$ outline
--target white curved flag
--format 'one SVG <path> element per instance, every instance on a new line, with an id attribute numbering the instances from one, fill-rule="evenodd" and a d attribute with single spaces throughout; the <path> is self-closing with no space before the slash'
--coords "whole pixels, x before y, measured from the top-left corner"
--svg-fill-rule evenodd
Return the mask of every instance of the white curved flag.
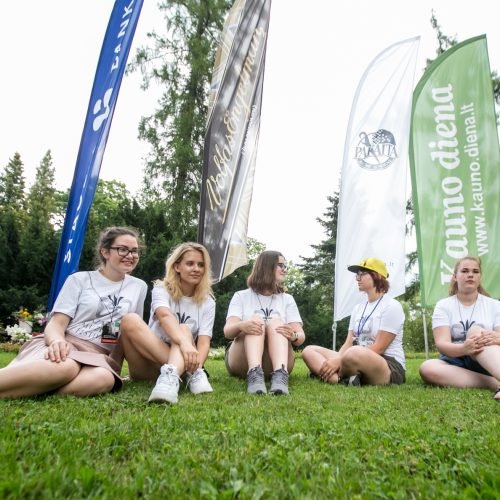
<path id="1" fill-rule="evenodd" d="M 347 270 L 348 265 L 355 264 L 367 257 L 375 257 L 385 262 L 389 273 L 390 288 L 389 295 L 397 296 L 403 293 L 405 288 L 405 247 L 406 191 L 409 131 L 415 66 L 420 37 L 415 37 L 392 45 L 379 54 L 367 68 L 358 86 L 353 102 L 345 143 L 341 180 L 336 246 L 334 316 L 335 321 L 350 315 L 353 308 L 362 298 L 355 285 L 354 274 Z"/>

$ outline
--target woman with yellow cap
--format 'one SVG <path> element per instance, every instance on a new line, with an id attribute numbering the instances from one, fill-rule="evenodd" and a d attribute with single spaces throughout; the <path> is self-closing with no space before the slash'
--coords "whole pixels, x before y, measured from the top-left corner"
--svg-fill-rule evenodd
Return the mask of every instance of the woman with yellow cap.
<path id="1" fill-rule="evenodd" d="M 351 315 L 346 341 L 338 352 L 319 346 L 312 345 L 305 348 L 301 356 L 312 374 L 331 384 L 342 383 L 349 385 L 383 385 L 392 383 L 401 384 L 405 382 L 405 359 L 402 345 L 404 314 L 401 304 L 386 294 L 389 289 L 388 274 L 385 263 L 378 259 L 370 257 L 362 260 L 359 264 L 349 266 L 348 270 L 354 273 L 359 291 L 366 293 L 366 299 L 356 305 Z"/>

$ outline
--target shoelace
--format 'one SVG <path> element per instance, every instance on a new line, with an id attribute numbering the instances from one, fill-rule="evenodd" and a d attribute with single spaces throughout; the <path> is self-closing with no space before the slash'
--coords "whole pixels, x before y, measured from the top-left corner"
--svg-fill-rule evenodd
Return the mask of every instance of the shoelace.
<path id="1" fill-rule="evenodd" d="M 274 371 L 273 373 L 273 381 L 276 380 L 276 382 L 286 385 L 288 382 L 288 374 L 285 370 L 281 369 Z"/>
<path id="2" fill-rule="evenodd" d="M 251 383 L 258 382 L 262 381 L 263 376 L 259 369 L 254 368 L 248 373 L 248 382 Z"/>
<path id="3" fill-rule="evenodd" d="M 197 370 L 190 376 L 189 377 L 186 386 L 187 387 L 188 387 L 193 383 L 195 383 L 201 379 L 203 373 L 201 370 Z"/>
<path id="4" fill-rule="evenodd" d="M 174 383 L 178 383 L 180 379 L 173 371 L 174 370 L 168 370 L 166 371 L 162 371 L 160 377 L 161 383 L 171 384 Z"/>

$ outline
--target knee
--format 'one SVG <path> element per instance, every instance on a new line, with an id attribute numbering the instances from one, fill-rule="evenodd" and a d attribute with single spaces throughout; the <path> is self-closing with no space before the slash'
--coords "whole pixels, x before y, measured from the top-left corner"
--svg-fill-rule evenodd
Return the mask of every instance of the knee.
<path id="1" fill-rule="evenodd" d="M 59 374 L 59 376 L 64 384 L 68 383 L 75 378 L 78 374 L 81 368 L 79 364 L 75 361 L 71 359 L 67 358 L 64 362 L 58 363 L 56 364 Z"/>
<path id="2" fill-rule="evenodd" d="M 363 358 L 366 348 L 361 346 L 352 346 L 345 351 L 342 356 L 342 366 L 358 366 Z"/>
<path id="3" fill-rule="evenodd" d="M 439 375 L 439 370 L 435 363 L 431 360 L 426 360 L 419 368 L 419 374 L 423 381 L 427 383 L 435 383 Z"/>
<path id="4" fill-rule="evenodd" d="M 315 346 L 310 345 L 306 347 L 305 347 L 301 355 L 302 358 L 306 363 L 312 358 L 310 357 L 314 355 L 315 350 L 314 348 Z"/>
<path id="5" fill-rule="evenodd" d="M 142 318 L 138 314 L 134 313 L 128 313 L 121 319 L 120 326 L 120 335 L 128 337 L 138 331 L 138 329 L 142 323 L 144 323 Z"/>
<path id="6" fill-rule="evenodd" d="M 473 325 L 468 331 L 466 336 L 468 337 L 466 338 L 471 338 L 476 337 L 481 335 L 483 329 L 481 326 L 477 325 Z"/>
<path id="7" fill-rule="evenodd" d="M 115 384 L 115 379 L 113 374 L 109 371 L 105 369 L 102 369 L 96 378 L 94 388 L 94 394 L 101 394 L 110 392 L 113 388 Z"/>

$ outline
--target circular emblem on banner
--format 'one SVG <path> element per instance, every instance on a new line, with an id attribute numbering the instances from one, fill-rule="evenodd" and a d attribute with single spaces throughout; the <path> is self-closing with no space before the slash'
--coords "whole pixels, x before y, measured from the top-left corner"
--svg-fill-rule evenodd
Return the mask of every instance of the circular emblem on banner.
<path id="1" fill-rule="evenodd" d="M 383 129 L 381 129 L 374 133 L 367 134 L 364 132 L 360 133 L 360 140 L 355 149 L 355 156 L 360 167 L 369 170 L 381 170 L 387 168 L 397 157 L 396 146 L 394 137 L 392 133 Z"/>

